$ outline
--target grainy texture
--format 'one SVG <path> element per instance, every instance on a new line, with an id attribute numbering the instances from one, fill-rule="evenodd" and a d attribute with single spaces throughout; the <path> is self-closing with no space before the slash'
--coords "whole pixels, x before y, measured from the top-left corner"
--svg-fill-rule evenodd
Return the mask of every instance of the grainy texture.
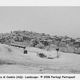
<path id="1" fill-rule="evenodd" d="M 23 73 L 21 74 L 26 73 L 32 73 L 30 74 L 38 73 L 36 74 L 40 73 L 44 74 L 45 73 L 50 73 L 48 74 L 53 73 L 72 73 L 77 74 L 75 73 L 80 73 L 80 55 L 75 54 L 65 53 L 59 52 L 59 58 L 55 57 L 58 55 L 56 55 L 56 51 L 48 51 L 36 48 L 35 47 L 35 52 L 33 47 L 33 50 L 32 47 L 28 47 L 28 54 L 25 54 L 24 56 L 23 49 L 10 46 L 4 44 L 0 44 L 0 50 L 1 48 L 0 57 L 0 73 Z M 40 51 L 45 55 L 47 56 L 44 58 L 39 56 L 39 54 Z M 6 53 L 6 49 L 8 49 L 8 48 L 13 52 L 7 51 Z M 34 51 L 31 51 L 32 50 Z M 39 49 L 39 52 L 38 51 Z"/>

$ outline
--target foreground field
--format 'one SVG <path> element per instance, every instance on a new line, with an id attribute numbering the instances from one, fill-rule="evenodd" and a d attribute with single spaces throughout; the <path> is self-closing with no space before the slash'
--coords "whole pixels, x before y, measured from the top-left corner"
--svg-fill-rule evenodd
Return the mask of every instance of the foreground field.
<path id="1" fill-rule="evenodd" d="M 29 74 L 34 73 L 32 74 L 37 73 L 42 73 L 40 74 L 49 73 L 80 73 L 80 55 L 75 54 L 71 53 L 65 53 L 59 52 L 59 56 L 61 57 L 57 58 L 56 55 L 56 51 L 48 51 L 42 50 L 35 48 L 29 48 L 29 47 L 27 48 L 28 52 L 28 54 L 24 54 L 23 51 L 23 49 L 18 48 L 10 46 L 4 44 L 0 44 L 0 73 L 29 73 L 27 74 L 31 73 Z M 43 57 L 43 58 L 39 56 L 39 53 L 43 53 L 46 57 Z"/>

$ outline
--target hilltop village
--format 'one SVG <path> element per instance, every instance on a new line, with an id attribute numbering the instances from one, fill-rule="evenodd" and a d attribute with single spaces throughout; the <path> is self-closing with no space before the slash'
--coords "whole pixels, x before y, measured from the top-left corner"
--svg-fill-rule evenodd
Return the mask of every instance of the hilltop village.
<path id="1" fill-rule="evenodd" d="M 0 33 L 0 42 L 1 44 L 5 44 L 10 45 L 19 46 L 23 48 L 27 46 L 32 47 L 34 47 L 47 50 L 50 51 L 48 50 L 53 50 L 57 48 L 58 47 L 61 52 L 69 53 L 73 53 L 80 54 L 80 38 L 73 38 L 66 36 L 56 36 L 43 33 L 38 33 L 30 31 L 12 31 L 9 33 Z"/>

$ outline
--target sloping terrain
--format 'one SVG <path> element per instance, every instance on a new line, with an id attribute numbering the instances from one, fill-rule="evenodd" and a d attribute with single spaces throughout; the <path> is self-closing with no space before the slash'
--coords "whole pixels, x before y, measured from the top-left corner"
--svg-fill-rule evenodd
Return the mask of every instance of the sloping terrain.
<path id="1" fill-rule="evenodd" d="M 23 49 L 14 47 L 13 46 L 9 46 L 4 44 L 0 44 L 0 73 L 80 73 L 80 55 L 69 53 L 65 53 L 59 52 L 59 58 L 56 57 L 56 53 L 57 55 L 56 51 L 47 51 L 40 49 L 29 47 L 25 48 L 28 50 L 28 54 L 24 54 L 23 52 L 25 51 Z M 43 56 L 45 57 L 42 57 Z"/>

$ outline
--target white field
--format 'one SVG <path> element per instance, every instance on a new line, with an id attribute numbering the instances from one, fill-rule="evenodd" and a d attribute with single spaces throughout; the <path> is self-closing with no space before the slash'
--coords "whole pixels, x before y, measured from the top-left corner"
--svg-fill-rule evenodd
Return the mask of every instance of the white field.
<path id="1" fill-rule="evenodd" d="M 71 53 L 65 53 L 59 52 L 59 56 L 61 57 L 57 58 L 56 55 L 56 51 L 47 51 L 35 48 L 27 47 L 26 49 L 28 50 L 28 54 L 24 54 L 23 51 L 25 50 L 18 48 L 14 47 L 3 44 L 0 44 L 0 73 L 21 73 L 21 74 L 25 73 L 32 74 L 30 73 L 34 74 L 39 73 L 41 74 L 48 73 L 52 74 L 50 73 L 64 73 L 62 74 L 67 73 L 80 73 L 80 55 Z M 40 53 L 38 52 L 42 52 L 47 56 L 46 58 L 40 58 L 38 54 Z M 47 57 L 49 57 L 54 58 L 52 59 L 48 59 Z"/>

